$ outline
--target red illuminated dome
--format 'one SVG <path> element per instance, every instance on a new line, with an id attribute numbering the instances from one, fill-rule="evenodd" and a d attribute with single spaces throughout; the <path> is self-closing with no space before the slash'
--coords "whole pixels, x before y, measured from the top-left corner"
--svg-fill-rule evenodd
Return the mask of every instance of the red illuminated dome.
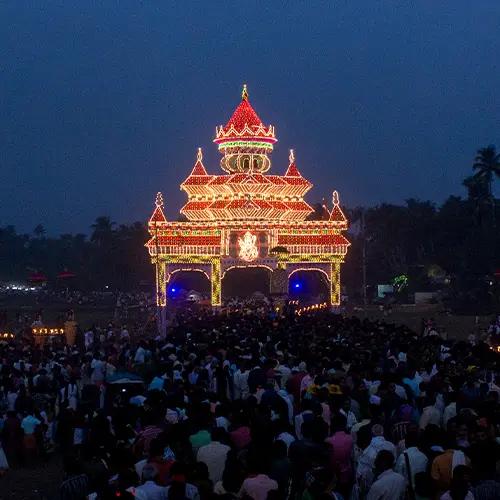
<path id="1" fill-rule="evenodd" d="M 244 84 L 242 94 L 242 100 L 225 126 L 216 127 L 216 137 L 214 141 L 219 147 L 219 151 L 224 155 L 221 161 L 222 169 L 230 173 L 238 172 L 257 173 L 263 173 L 270 169 L 271 163 L 267 155 L 273 151 L 273 143 L 277 142 L 273 125 L 265 126 L 249 102 L 247 88 Z"/>
<path id="2" fill-rule="evenodd" d="M 231 128 L 240 133 L 244 130 L 245 126 L 248 126 L 252 131 L 253 129 L 263 127 L 263 125 L 261 120 L 249 102 L 247 93 L 245 93 L 246 89 L 245 87 L 244 90 L 243 97 L 241 102 L 236 109 L 228 122 L 224 128 L 224 132 L 228 133 Z"/>

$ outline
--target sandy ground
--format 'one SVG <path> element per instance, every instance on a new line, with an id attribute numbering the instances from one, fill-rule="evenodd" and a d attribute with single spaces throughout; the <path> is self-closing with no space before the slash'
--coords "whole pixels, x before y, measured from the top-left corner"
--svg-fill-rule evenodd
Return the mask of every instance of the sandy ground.
<path id="1" fill-rule="evenodd" d="M 465 340 L 472 333 L 480 335 L 486 331 L 494 316 L 476 316 L 456 315 L 446 314 L 439 305 L 399 305 L 394 307 L 391 313 L 384 315 L 377 306 L 368 306 L 365 308 L 357 308 L 349 313 L 361 318 L 365 318 L 383 320 L 390 323 L 403 324 L 420 334 L 423 320 L 433 319 L 443 337 L 452 339 Z"/>

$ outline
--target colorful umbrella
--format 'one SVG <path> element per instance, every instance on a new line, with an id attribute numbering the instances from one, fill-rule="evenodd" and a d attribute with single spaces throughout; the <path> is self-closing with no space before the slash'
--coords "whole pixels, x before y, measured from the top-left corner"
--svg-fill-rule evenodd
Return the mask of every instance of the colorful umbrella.
<path id="1" fill-rule="evenodd" d="M 34 283 L 40 283 L 48 281 L 47 280 L 47 276 L 42 273 L 33 273 L 28 277 L 28 281 Z"/>
<path id="2" fill-rule="evenodd" d="M 61 272 L 57 275 L 57 279 L 67 279 L 76 277 L 76 274 L 70 271 L 68 271 L 66 270 Z"/>

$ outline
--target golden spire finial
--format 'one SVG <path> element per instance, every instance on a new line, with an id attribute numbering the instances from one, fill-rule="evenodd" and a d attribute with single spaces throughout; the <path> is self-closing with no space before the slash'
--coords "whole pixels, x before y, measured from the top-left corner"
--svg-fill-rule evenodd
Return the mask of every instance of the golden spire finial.
<path id="1" fill-rule="evenodd" d="M 156 196 L 155 204 L 157 208 L 162 208 L 164 205 L 163 196 L 161 192 L 158 192 Z"/>
<path id="2" fill-rule="evenodd" d="M 197 162 L 202 162 L 203 158 L 202 149 L 201 147 L 198 147 L 197 156 Z"/>
<path id="3" fill-rule="evenodd" d="M 245 84 L 243 84 L 242 96 L 242 100 L 248 100 L 248 94 L 247 85 Z"/>
<path id="4" fill-rule="evenodd" d="M 334 206 L 338 206 L 339 204 L 339 196 L 337 191 L 335 189 L 332 194 L 332 202 Z"/>
<path id="5" fill-rule="evenodd" d="M 289 158 L 289 163 L 292 164 L 295 162 L 295 158 L 294 151 L 293 149 L 290 149 Z"/>

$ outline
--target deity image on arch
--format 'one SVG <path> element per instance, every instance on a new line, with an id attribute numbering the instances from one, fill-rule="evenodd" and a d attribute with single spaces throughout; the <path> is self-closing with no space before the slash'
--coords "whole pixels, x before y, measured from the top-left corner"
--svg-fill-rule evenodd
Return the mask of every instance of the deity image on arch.
<path id="1" fill-rule="evenodd" d="M 256 243 L 257 236 L 252 234 L 251 232 L 247 231 L 243 236 L 243 237 L 238 239 L 240 249 L 239 256 L 242 260 L 249 262 L 255 260 L 258 256 L 258 249 Z"/>

